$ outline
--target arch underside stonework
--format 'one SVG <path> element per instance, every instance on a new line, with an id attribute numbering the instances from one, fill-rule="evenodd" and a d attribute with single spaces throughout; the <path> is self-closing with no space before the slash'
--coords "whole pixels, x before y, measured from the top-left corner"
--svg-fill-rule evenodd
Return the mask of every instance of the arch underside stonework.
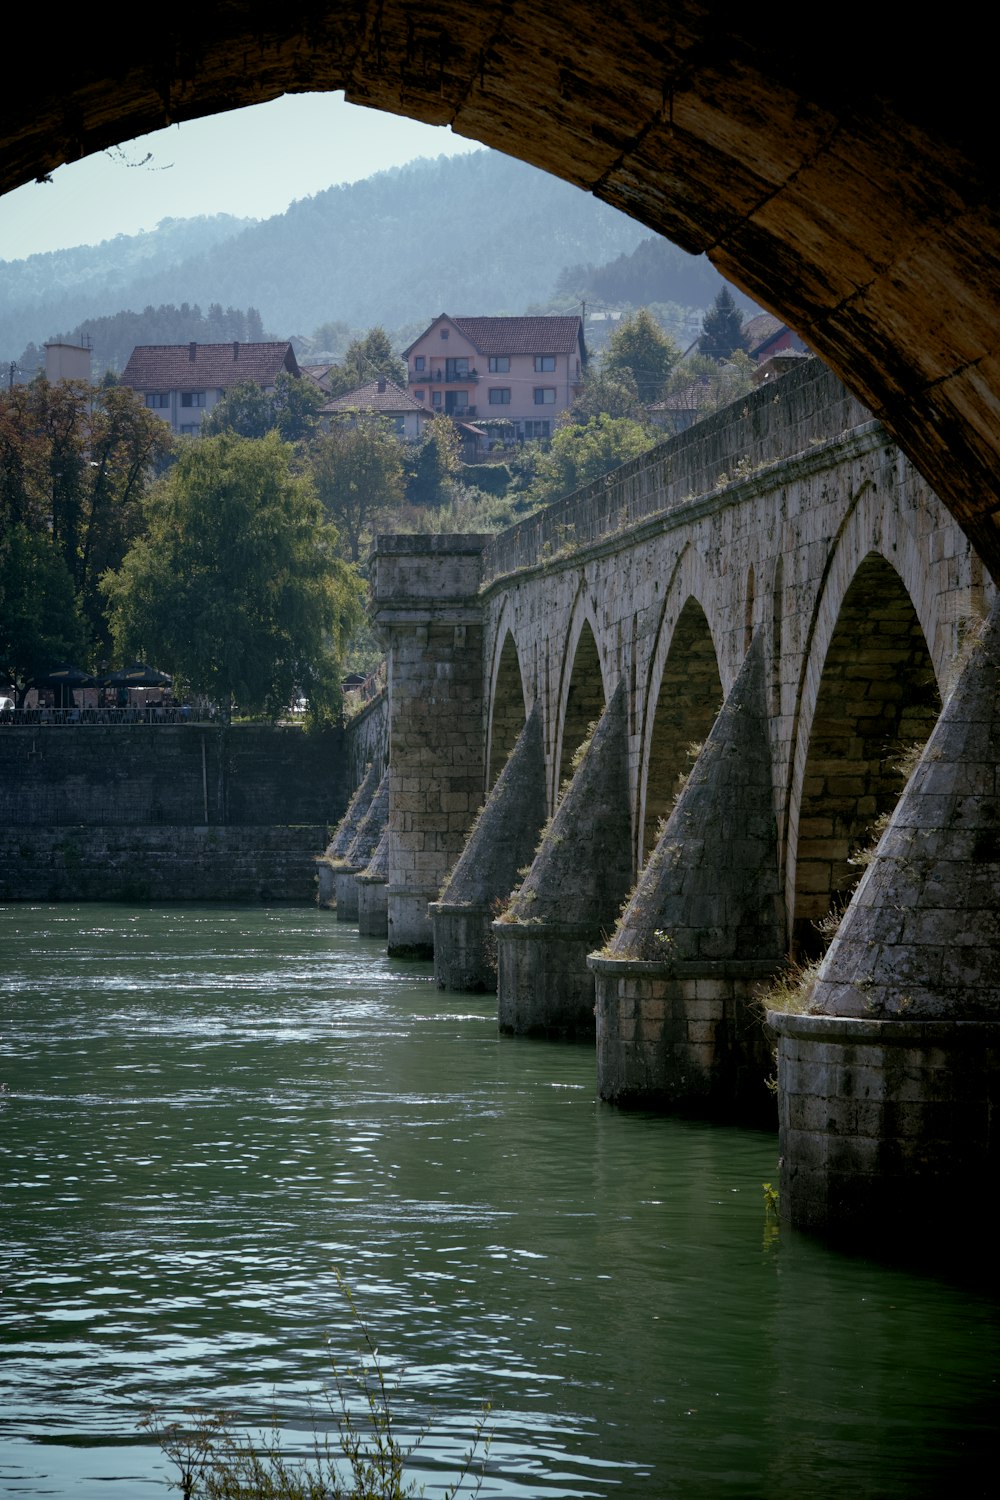
<path id="1" fill-rule="evenodd" d="M 848 4 L 816 49 L 799 7 L 706 6 L 698 0 L 609 8 L 587 0 L 546 8 L 520 0 L 486 0 L 478 7 L 442 0 L 428 11 L 403 0 L 351 0 L 280 8 L 238 1 L 200 12 L 197 27 L 164 16 L 153 29 L 96 27 L 85 12 L 62 15 L 57 27 L 27 12 L 19 18 L 18 49 L 40 65 L 11 67 L 0 102 L 0 191 L 19 185 L 60 164 L 168 124 L 296 92 L 343 89 L 352 101 L 453 128 L 578 184 L 692 251 L 705 251 L 722 271 L 794 326 L 884 422 L 966 531 L 995 577 L 1000 570 L 1000 369 L 997 357 L 1000 227 L 992 121 L 992 57 L 965 25 L 899 27 L 897 13 Z"/>
<path id="2" fill-rule="evenodd" d="M 862 561 L 843 600 L 827 653 L 809 733 L 809 745 L 800 792 L 792 927 L 795 955 L 810 960 L 822 954 L 862 873 L 867 858 L 938 718 L 941 702 L 930 654 L 916 611 L 897 572 L 874 551 Z"/>

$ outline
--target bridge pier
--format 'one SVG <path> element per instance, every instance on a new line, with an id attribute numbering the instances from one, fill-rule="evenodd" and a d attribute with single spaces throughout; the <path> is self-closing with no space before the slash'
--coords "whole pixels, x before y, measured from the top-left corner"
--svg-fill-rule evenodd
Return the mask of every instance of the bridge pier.
<path id="1" fill-rule="evenodd" d="M 913 1249 L 951 1247 L 966 1255 L 992 1239 L 991 1224 L 1000 1153 L 996 1121 L 1000 1097 L 1000 804 L 1000 615 L 997 605 L 977 641 L 812 985 L 803 990 L 803 1012 L 769 1012 L 768 1020 L 777 1034 L 782 1213 L 792 1224 L 864 1247 L 910 1242 Z"/>
<path id="2" fill-rule="evenodd" d="M 503 1032 L 590 1036 L 594 1034 L 594 986 L 586 954 L 610 931 L 632 881 L 631 828 L 627 774 L 627 721 L 625 684 L 620 682 L 542 840 L 532 866 L 502 918 L 492 925 L 497 945 L 499 1027 Z"/>
<path id="3" fill-rule="evenodd" d="M 389 790 L 388 771 L 381 778 L 367 809 L 358 822 L 354 836 L 342 859 L 331 861 L 337 921 L 358 923 L 359 897 L 356 877 L 365 870 L 377 847 L 387 822 Z"/>
<path id="4" fill-rule="evenodd" d="M 380 781 L 377 765 L 371 763 L 353 795 L 346 811 L 323 855 L 317 859 L 318 903 L 324 906 L 333 906 L 336 900 L 335 877 L 335 865 L 344 859 L 355 837 L 361 820 L 367 811 Z"/>
<path id="5" fill-rule="evenodd" d="M 397 956 L 431 957 L 433 951 L 433 932 L 428 909 L 460 854 L 469 825 L 482 799 L 484 783 L 484 697 L 482 677 L 482 610 L 478 595 L 486 535 L 379 536 L 372 558 L 372 619 L 386 648 L 391 709 L 389 789 L 388 903 L 388 951 Z"/>
<path id="6" fill-rule="evenodd" d="M 358 907 L 358 928 L 361 936 L 386 937 L 388 933 L 388 826 L 383 831 L 377 847 L 368 866 L 356 876 Z"/>
<path id="7" fill-rule="evenodd" d="M 740 1118 L 773 1118 L 774 1107 L 765 1083 L 771 1068 L 770 1048 L 753 998 L 760 983 L 781 968 L 784 958 L 784 910 L 781 898 L 766 711 L 763 643 L 759 634 L 675 805 L 606 953 L 589 957 L 596 984 L 598 1090 L 602 1098 L 621 1105 Z"/>
<path id="8" fill-rule="evenodd" d="M 439 987 L 460 990 L 493 990 L 497 985 L 496 946 L 492 930 L 496 902 L 505 902 L 518 882 L 518 871 L 531 862 L 546 813 L 545 762 L 541 706 L 537 701 L 437 902 L 430 904 L 433 924 L 435 973 Z"/>

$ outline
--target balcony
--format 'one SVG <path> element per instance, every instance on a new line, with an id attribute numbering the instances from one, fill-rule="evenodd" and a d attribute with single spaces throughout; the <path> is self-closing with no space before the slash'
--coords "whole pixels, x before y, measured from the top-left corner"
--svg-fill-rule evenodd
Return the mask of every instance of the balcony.
<path id="1" fill-rule="evenodd" d="M 478 382 L 481 378 L 477 370 L 471 368 L 468 372 L 457 374 L 450 374 L 443 370 L 436 370 L 429 372 L 410 371 L 408 378 L 409 386 L 444 384 L 451 384 L 458 385 Z"/>

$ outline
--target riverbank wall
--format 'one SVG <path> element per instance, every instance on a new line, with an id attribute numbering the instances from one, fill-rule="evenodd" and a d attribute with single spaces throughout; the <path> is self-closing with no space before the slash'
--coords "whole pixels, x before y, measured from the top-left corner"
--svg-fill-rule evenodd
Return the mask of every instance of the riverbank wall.
<path id="1" fill-rule="evenodd" d="M 345 807 L 350 783 L 343 731 L 309 734 L 296 726 L 9 726 L 0 731 L 0 900 L 135 900 L 308 901 L 315 897 L 315 860 Z"/>

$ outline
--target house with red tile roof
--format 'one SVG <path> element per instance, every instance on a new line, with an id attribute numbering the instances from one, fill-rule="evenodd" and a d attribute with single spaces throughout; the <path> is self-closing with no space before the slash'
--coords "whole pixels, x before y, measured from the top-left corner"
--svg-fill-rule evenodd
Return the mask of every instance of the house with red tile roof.
<path id="1" fill-rule="evenodd" d="M 568 409 L 581 389 L 587 358 L 581 317 L 573 316 L 452 317 L 443 313 L 403 352 L 408 364 L 409 389 L 414 399 L 430 406 L 434 413 L 443 413 L 489 430 L 492 421 L 509 436 L 526 439 L 552 436 L 557 416 Z"/>
<path id="2" fill-rule="evenodd" d="M 386 419 L 397 437 L 414 442 L 419 440 L 427 423 L 436 415 L 431 408 L 415 398 L 414 394 L 402 389 L 387 377 L 380 377 L 352 391 L 333 398 L 320 408 L 320 417 L 328 421 L 337 420 L 356 421 L 361 416 L 374 416 Z"/>
<path id="3" fill-rule="evenodd" d="M 163 345 L 135 347 L 121 377 L 121 383 L 133 389 L 158 416 L 168 423 L 175 434 L 196 435 L 207 412 L 232 387 L 253 381 L 266 391 L 273 391 L 278 375 L 284 372 L 298 379 L 301 374 L 291 343 L 285 342 Z"/>

